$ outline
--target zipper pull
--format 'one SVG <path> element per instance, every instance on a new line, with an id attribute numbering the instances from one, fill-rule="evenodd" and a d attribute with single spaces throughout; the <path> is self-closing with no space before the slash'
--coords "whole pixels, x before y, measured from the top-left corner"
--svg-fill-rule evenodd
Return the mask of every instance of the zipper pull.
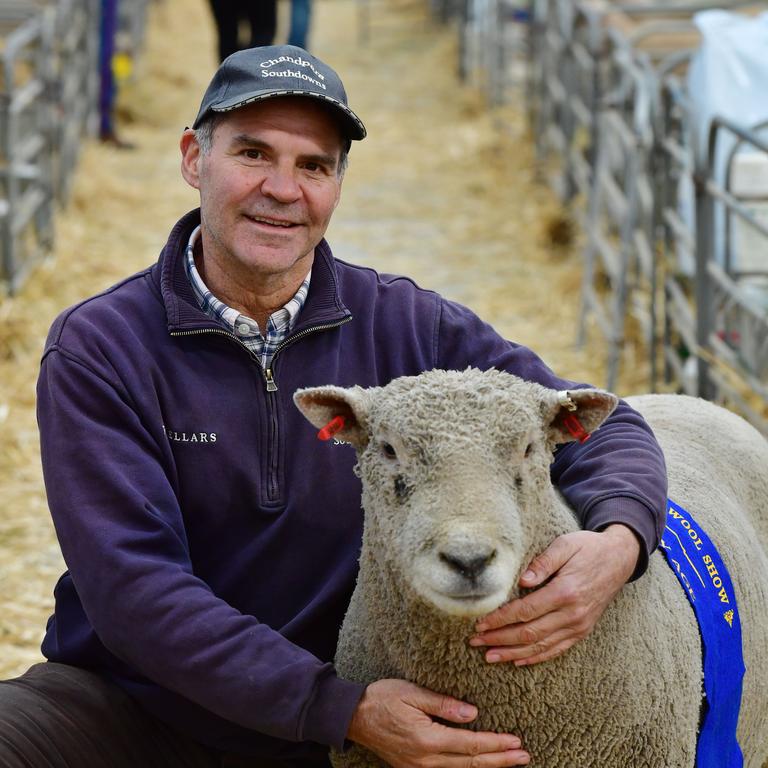
<path id="1" fill-rule="evenodd" d="M 265 369 L 266 388 L 267 392 L 275 392 L 278 388 L 274 380 L 271 368 Z"/>

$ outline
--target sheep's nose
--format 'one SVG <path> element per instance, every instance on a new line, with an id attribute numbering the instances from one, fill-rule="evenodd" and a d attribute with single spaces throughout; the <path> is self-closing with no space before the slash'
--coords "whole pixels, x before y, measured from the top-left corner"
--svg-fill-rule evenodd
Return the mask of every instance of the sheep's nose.
<path id="1" fill-rule="evenodd" d="M 494 558 L 496 554 L 496 550 L 489 550 L 487 553 L 479 555 L 474 554 L 470 555 L 458 555 L 454 553 L 440 552 L 438 557 L 451 568 L 465 578 L 474 581 L 478 578 Z"/>

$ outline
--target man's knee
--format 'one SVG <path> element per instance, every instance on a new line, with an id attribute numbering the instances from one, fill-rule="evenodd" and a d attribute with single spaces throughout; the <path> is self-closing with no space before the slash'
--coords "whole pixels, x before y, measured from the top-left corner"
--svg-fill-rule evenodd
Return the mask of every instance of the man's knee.
<path id="1" fill-rule="evenodd" d="M 46 662 L 32 667 L 20 677 L 0 682 L 0 765 L 4 768 L 130 768 L 137 766 L 211 766 L 209 751 L 173 731 L 149 715 L 117 686 L 97 674 L 77 667 Z"/>
<path id="2" fill-rule="evenodd" d="M 9 768 L 70 768 L 78 758 L 84 766 L 92 764 L 94 746 L 105 723 L 117 717 L 111 710 L 119 700 L 108 683 L 93 673 L 74 667 L 51 663 L 34 664 L 24 675 L 13 679 L 0 681 L 0 764 Z"/>

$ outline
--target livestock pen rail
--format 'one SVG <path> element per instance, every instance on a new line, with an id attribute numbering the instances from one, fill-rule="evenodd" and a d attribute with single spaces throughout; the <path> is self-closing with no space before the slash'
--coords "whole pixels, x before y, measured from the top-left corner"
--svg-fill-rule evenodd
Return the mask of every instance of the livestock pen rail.
<path id="1" fill-rule="evenodd" d="M 0 0 L 0 171 L 0 285 L 10 294 L 16 292 L 33 268 L 51 249 L 54 237 L 53 224 L 55 203 L 66 205 L 82 138 L 95 131 L 98 118 L 99 88 L 100 0 Z M 134 57 L 141 46 L 148 0 L 120 4 L 119 47 Z"/>
<path id="2" fill-rule="evenodd" d="M 0 95 L 0 246 L 2 250 L 2 276 L 11 290 L 17 287 L 31 264 L 51 246 L 53 237 L 53 194 L 51 141 L 52 135 L 52 116 L 49 89 L 54 40 L 54 18 L 50 10 L 31 3 L 16 2 L 0 5 L 0 33 L 2 37 L 2 91 Z"/>
<path id="3" fill-rule="evenodd" d="M 704 115 L 689 92 L 690 64 L 703 44 L 697 13 L 718 8 L 745 22 L 768 9 L 768 4 L 739 0 L 666 2 L 608 2 L 604 0 L 531 0 L 528 4 L 527 112 L 541 170 L 581 227 L 583 246 L 583 272 L 578 343 L 596 328 L 606 343 L 608 388 L 614 389 L 628 344 L 648 360 L 649 386 L 701 395 L 734 407 L 768 435 L 768 161 L 761 126 L 739 121 L 739 114 Z M 493 104 L 507 93 L 517 74 L 508 64 L 522 49 L 508 30 L 520 7 L 512 0 L 465 0 L 458 10 L 460 71 L 469 82 L 480 80 Z M 713 132 L 708 152 L 706 133 L 710 120 Z"/>
<path id="4" fill-rule="evenodd" d="M 696 394 L 733 406 L 765 433 L 768 429 L 765 406 L 768 401 L 768 215 L 768 189 L 765 172 L 768 167 L 768 141 L 760 138 L 758 125 L 749 130 L 728 119 L 717 117 L 711 122 L 706 165 L 696 176 L 696 272 L 695 276 L 696 344 L 691 351 L 696 363 Z M 760 163 L 763 183 L 749 189 L 738 161 L 746 158 Z M 718 148 L 731 137 L 737 140 L 728 154 L 723 174 L 718 167 Z M 718 209 L 722 209 L 725 226 L 722 235 L 718 230 Z"/>
<path id="5" fill-rule="evenodd" d="M 459 42 L 459 73 L 462 80 L 470 82 L 474 81 L 485 90 L 491 104 L 502 104 L 509 101 L 514 92 L 521 92 L 525 84 L 525 61 L 527 57 L 527 37 L 526 30 L 530 15 L 527 0 L 464 0 L 460 7 L 461 20 Z"/>

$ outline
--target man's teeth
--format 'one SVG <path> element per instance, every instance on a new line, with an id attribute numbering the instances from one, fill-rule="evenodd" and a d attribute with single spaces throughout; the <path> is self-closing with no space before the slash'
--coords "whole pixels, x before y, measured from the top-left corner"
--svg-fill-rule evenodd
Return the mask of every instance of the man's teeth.
<path id="1" fill-rule="evenodd" d="M 283 227 L 288 228 L 294 225 L 290 222 L 277 221 L 258 217 L 250 217 L 255 221 L 260 223 L 264 223 L 269 225 Z"/>

